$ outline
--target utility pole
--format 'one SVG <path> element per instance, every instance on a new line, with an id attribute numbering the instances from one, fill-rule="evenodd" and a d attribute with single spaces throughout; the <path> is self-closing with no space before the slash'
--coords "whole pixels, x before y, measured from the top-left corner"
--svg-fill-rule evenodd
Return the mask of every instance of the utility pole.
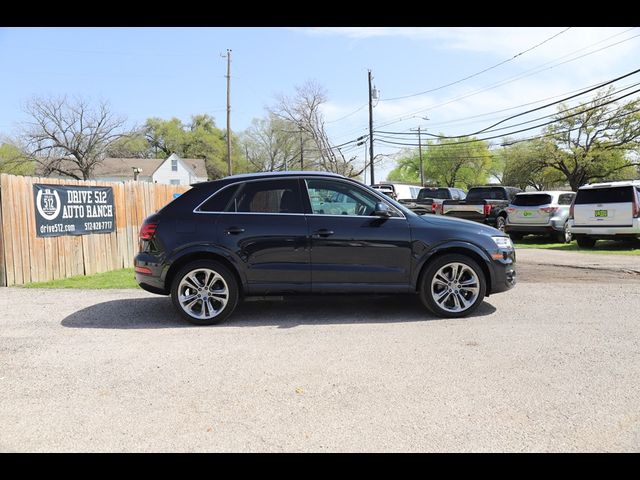
<path id="1" fill-rule="evenodd" d="M 300 129 L 300 169 L 301 171 L 304 170 L 304 166 L 303 161 L 304 160 L 303 153 L 303 131 L 304 130 Z"/>
<path id="2" fill-rule="evenodd" d="M 373 133 L 373 106 L 372 99 L 373 101 L 372 86 L 372 76 L 370 68 L 368 71 L 368 81 L 369 103 L 369 148 L 370 168 L 370 184 L 373 185 L 375 184 L 374 173 L 374 165 L 373 158 L 374 160 Z"/>
<path id="3" fill-rule="evenodd" d="M 420 176 L 421 186 L 424 186 L 424 178 L 423 161 L 421 143 L 421 127 L 419 126 L 417 130 L 418 130 L 419 148 L 419 158 Z"/>
<path id="4" fill-rule="evenodd" d="M 419 160 L 420 178 L 421 186 L 424 186 L 424 174 L 423 161 L 421 141 L 421 126 L 418 126 L 417 129 L 409 129 L 412 131 L 417 131 L 418 133 L 418 138 L 419 144 L 418 142 L 419 152 Z M 419 117 L 425 120 L 430 120 L 426 117 Z"/>
<path id="5" fill-rule="evenodd" d="M 228 171 L 228 175 L 232 175 L 231 150 L 231 135 L 232 135 L 230 122 L 231 116 L 230 91 L 230 83 L 231 77 L 230 73 L 231 61 L 231 50 L 227 48 L 227 54 L 222 56 L 227 58 L 227 76 L 226 74 L 227 82 L 227 155 Z"/>

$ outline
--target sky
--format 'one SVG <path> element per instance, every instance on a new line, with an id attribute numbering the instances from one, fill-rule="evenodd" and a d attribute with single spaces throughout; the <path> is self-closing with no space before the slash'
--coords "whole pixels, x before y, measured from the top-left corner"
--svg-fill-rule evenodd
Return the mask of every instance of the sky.
<path id="1" fill-rule="evenodd" d="M 153 28 L 149 27 L 35 28 L 0 28 L 0 137 L 16 135 L 20 123 L 29 119 L 23 110 L 25 102 L 35 96 L 78 95 L 95 101 L 108 100 L 116 114 L 125 116 L 132 127 L 151 117 L 189 119 L 193 114 L 212 114 L 220 128 L 226 128 L 226 50 L 232 49 L 231 82 L 232 130 L 237 133 L 249 127 L 253 118 L 266 116 L 265 107 L 274 104 L 277 94 L 292 95 L 297 87 L 312 79 L 326 89 L 328 102 L 322 107 L 327 130 L 334 145 L 346 143 L 368 132 L 368 94 L 367 71 L 371 69 L 380 96 L 373 110 L 374 128 L 389 131 L 407 131 L 419 127 L 428 134 L 463 135 L 482 129 L 508 116 L 553 101 L 590 86 L 613 79 L 640 68 L 640 28 L 620 27 L 269 27 Z M 375 151 L 388 159 L 376 171 L 376 179 L 383 178 L 394 165 L 391 158 L 401 147 L 375 143 Z M 364 146 L 346 145 L 345 156 L 355 156 L 364 163 Z M 614 84 L 619 89 L 637 81 L 636 74 Z M 573 105 L 589 100 L 588 94 L 567 103 Z M 536 131 L 513 136 L 529 136 Z M 518 121 L 536 118 L 523 116 Z M 548 109 L 536 115 L 552 113 Z"/>

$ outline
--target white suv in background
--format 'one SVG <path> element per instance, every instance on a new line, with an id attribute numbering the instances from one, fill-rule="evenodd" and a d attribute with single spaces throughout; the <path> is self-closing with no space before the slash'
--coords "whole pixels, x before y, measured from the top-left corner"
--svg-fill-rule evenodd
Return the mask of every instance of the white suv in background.
<path id="1" fill-rule="evenodd" d="M 581 248 L 592 248 L 598 239 L 615 240 L 634 239 L 640 237 L 640 180 L 590 184 L 580 187 L 570 210 L 569 229 Z"/>

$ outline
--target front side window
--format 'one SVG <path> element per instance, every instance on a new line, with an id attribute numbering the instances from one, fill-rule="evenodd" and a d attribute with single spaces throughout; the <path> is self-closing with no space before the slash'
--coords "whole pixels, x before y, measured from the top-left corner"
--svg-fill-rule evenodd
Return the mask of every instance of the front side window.
<path id="1" fill-rule="evenodd" d="M 570 205 L 572 202 L 575 195 L 574 193 L 568 193 L 566 194 L 561 194 L 559 195 L 558 204 L 561 205 Z"/>
<path id="2" fill-rule="evenodd" d="M 248 182 L 244 184 L 227 208 L 227 211 L 234 212 L 257 213 L 304 213 L 297 179 L 284 179 L 280 180 L 273 180 Z"/>
<path id="3" fill-rule="evenodd" d="M 373 216 L 376 203 L 380 201 L 377 197 L 362 189 L 356 186 L 334 181 L 317 179 L 309 179 L 307 182 L 307 187 L 313 214 L 360 216 Z M 400 215 L 393 206 L 388 205 L 395 217 Z"/>

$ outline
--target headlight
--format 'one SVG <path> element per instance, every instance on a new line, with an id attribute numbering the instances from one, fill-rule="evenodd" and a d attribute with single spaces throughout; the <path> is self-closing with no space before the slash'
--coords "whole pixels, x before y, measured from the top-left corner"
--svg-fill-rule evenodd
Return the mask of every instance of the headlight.
<path id="1" fill-rule="evenodd" d="M 512 241 L 509 237 L 497 236 L 493 236 L 490 238 L 492 238 L 494 242 L 498 247 L 498 248 L 507 249 L 512 249 L 513 247 Z"/>

